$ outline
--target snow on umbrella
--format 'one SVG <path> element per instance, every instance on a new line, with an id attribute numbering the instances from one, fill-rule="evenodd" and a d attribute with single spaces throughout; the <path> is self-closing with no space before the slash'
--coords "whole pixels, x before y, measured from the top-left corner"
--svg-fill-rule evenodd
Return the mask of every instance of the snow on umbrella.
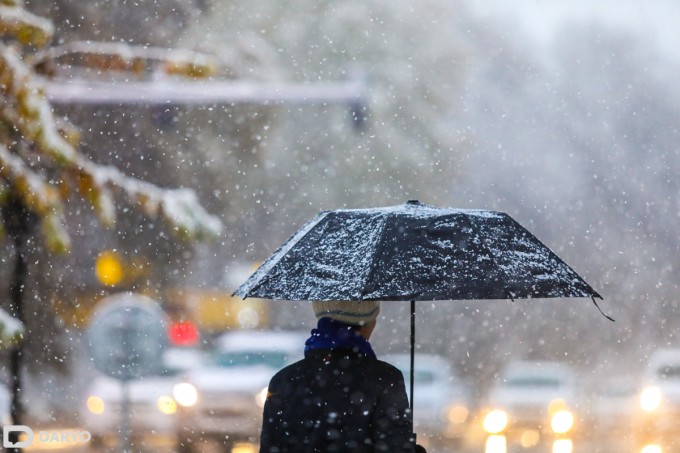
<path id="1" fill-rule="evenodd" d="M 602 298 L 590 285 L 540 241 L 507 214 L 493 211 L 438 208 L 413 200 L 403 205 L 382 208 L 324 211 L 312 219 L 267 259 L 233 294 L 243 298 L 252 297 L 280 300 L 382 300 L 411 300 L 411 409 L 413 405 L 413 369 L 415 334 L 415 300 L 457 300 L 577 297 Z"/>

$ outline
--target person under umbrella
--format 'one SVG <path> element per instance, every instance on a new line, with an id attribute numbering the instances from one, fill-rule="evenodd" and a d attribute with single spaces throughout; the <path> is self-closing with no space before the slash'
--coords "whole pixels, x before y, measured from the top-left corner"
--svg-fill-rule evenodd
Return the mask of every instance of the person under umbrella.
<path id="1" fill-rule="evenodd" d="M 321 453 L 344 452 L 362 453 L 385 452 L 425 452 L 423 448 L 415 445 L 409 406 L 403 375 L 397 368 L 385 362 L 378 360 L 369 342 L 380 308 L 380 301 L 314 301 L 312 305 L 318 324 L 305 344 L 304 359 L 282 369 L 271 379 L 264 408 L 260 447 L 260 453 L 315 452 Z"/>
<path id="2" fill-rule="evenodd" d="M 280 247 L 234 292 L 234 296 L 299 301 L 349 301 L 362 304 L 373 301 L 411 301 L 411 350 L 409 418 L 413 416 L 416 301 L 444 301 L 498 299 L 590 298 L 598 309 L 596 298 L 603 299 L 588 283 L 531 233 L 505 213 L 486 210 L 442 208 L 423 204 L 416 200 L 410 200 L 403 205 L 362 209 L 342 209 L 321 212 L 303 226 Z"/>

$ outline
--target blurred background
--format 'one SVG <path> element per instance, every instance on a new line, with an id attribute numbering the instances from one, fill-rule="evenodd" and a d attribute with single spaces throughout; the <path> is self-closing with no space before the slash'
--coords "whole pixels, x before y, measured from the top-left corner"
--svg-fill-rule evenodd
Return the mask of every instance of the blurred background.
<path id="1" fill-rule="evenodd" d="M 122 291 L 137 291 L 157 300 L 174 324 L 185 323 L 198 332 L 187 348 L 208 354 L 222 335 L 242 330 L 309 331 L 316 323 L 307 303 L 235 300 L 230 295 L 271 252 L 321 210 L 397 205 L 413 198 L 435 206 L 499 210 L 510 214 L 575 269 L 605 298 L 599 306 L 617 322 L 608 322 L 588 300 L 533 300 L 418 303 L 417 353 L 443 357 L 466 388 L 467 424 L 479 408 L 479 422 L 469 432 L 478 432 L 495 385 L 508 381 L 502 371 L 515 362 L 558 362 L 568 368 L 580 403 L 571 405 L 591 451 L 640 451 L 625 417 L 642 417 L 637 399 L 658 351 L 680 347 L 677 269 L 680 264 L 678 198 L 680 90 L 677 51 L 680 5 L 672 1 L 445 0 L 401 1 L 217 0 L 118 1 L 25 0 L 25 8 L 54 22 L 54 46 L 76 41 L 97 41 L 198 51 L 215 56 L 221 63 L 220 80 L 256 89 L 233 100 L 158 103 L 54 101 L 54 114 L 66 117 L 81 130 L 81 151 L 95 161 L 160 186 L 193 188 L 203 206 L 223 223 L 219 237 L 199 244 L 174 240 L 165 226 L 121 205 L 115 230 L 98 224 L 92 207 L 75 199 L 67 201 L 67 225 L 74 242 L 69 255 L 51 254 L 37 238 L 30 252 L 27 293 L 26 406 L 34 424 L 84 426 L 84 388 L 98 375 L 87 359 L 82 333 L 100 299 Z M 408 352 L 408 305 L 384 302 L 373 341 L 378 355 Z M 596 438 L 595 421 L 608 393 L 619 388 L 626 402 L 610 416 L 626 427 Z M 108 83 L 115 93 L 126 78 L 86 71 L 64 64 L 54 83 L 66 85 L 81 79 Z M 0 292 L 9 290 L 12 244 L 2 241 Z M 495 451 L 483 442 L 458 448 Z M 153 73 L 139 77 L 151 83 L 163 77 Z M 257 96 L 263 92 L 275 86 L 277 97 Z M 431 448 L 452 451 L 448 443 L 433 444 Z M 305 89 L 321 93 L 315 101 Z"/>

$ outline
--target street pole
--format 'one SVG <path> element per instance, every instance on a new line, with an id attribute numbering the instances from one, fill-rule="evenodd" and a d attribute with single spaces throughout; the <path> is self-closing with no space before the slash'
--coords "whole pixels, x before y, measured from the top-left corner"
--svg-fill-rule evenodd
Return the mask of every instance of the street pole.
<path id="1" fill-rule="evenodd" d="M 368 91 L 365 74 L 362 70 L 350 70 L 348 79 L 334 82 L 294 83 L 272 83 L 225 80 L 205 80 L 191 81 L 166 78 L 130 81 L 106 82 L 94 80 L 58 79 L 45 82 L 45 94 L 52 105 L 143 105 L 159 107 L 178 105 L 258 105 L 262 106 L 346 104 L 353 128 L 358 133 L 364 128 L 368 117 Z"/>
<path id="2" fill-rule="evenodd" d="M 131 419 L 130 404 L 130 398 L 129 379 L 123 379 L 121 382 L 122 397 L 121 404 L 120 436 L 120 448 L 123 453 L 130 453 L 131 449 L 130 436 L 131 430 L 130 417 Z"/>
<path id="3" fill-rule="evenodd" d="M 26 325 L 24 304 L 28 273 L 28 243 L 34 233 L 37 222 L 36 216 L 27 208 L 22 200 L 12 195 L 2 207 L 2 214 L 4 226 L 14 246 L 15 260 L 10 283 L 10 314 L 19 321 L 22 325 Z M 24 350 L 23 341 L 19 341 L 12 349 L 10 354 L 11 406 L 10 414 L 14 425 L 23 425 L 25 411 L 22 400 L 23 383 L 22 374 Z M 19 431 L 14 431 L 9 434 L 9 441 L 14 444 L 19 441 Z M 7 450 L 11 453 L 20 453 L 21 449 L 17 447 L 13 447 Z"/>
<path id="4" fill-rule="evenodd" d="M 214 80 L 208 81 L 190 81 L 171 79 L 166 79 L 139 81 L 120 81 L 115 83 L 89 80 L 58 80 L 46 82 L 45 87 L 47 97 L 51 104 L 104 105 L 207 105 L 211 104 L 234 105 L 268 105 L 305 104 L 315 105 L 344 103 L 348 104 L 365 103 L 367 90 L 363 75 L 360 73 L 351 79 L 338 82 L 321 82 L 304 84 L 247 82 Z"/>
<path id="5" fill-rule="evenodd" d="M 125 372 L 121 374 L 121 388 L 122 392 L 121 407 L 120 436 L 120 446 L 123 453 L 131 453 L 131 419 L 130 396 L 130 382 L 134 377 L 129 373 L 133 370 L 128 366 Z M 125 356 L 126 360 L 130 360 L 133 356 L 135 352 L 132 343 L 132 335 L 133 331 L 129 311 L 123 318 L 123 321 L 120 330 L 122 337 L 122 349 Z"/>

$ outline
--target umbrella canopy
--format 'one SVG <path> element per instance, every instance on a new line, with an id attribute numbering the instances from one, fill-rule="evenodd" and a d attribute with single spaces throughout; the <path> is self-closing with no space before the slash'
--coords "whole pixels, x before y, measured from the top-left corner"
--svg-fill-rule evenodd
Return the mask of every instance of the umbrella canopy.
<path id="1" fill-rule="evenodd" d="M 234 294 L 240 296 L 287 300 L 447 300 L 581 297 L 601 297 L 581 277 L 535 237 L 507 214 L 493 211 L 438 208 L 411 201 L 401 206 L 369 209 L 325 211 L 319 214 L 304 226 L 269 258 Z"/>
<path id="2" fill-rule="evenodd" d="M 415 300 L 447 300 L 588 297 L 593 299 L 602 297 L 573 270 L 535 237 L 507 214 L 493 211 L 438 208 L 413 200 L 403 205 L 381 208 L 326 211 L 317 215 L 277 250 L 233 294 L 237 296 L 285 300 L 384 300 L 411 300 L 411 361 L 410 394 L 411 416 L 413 408 L 413 380 L 415 333 Z"/>

